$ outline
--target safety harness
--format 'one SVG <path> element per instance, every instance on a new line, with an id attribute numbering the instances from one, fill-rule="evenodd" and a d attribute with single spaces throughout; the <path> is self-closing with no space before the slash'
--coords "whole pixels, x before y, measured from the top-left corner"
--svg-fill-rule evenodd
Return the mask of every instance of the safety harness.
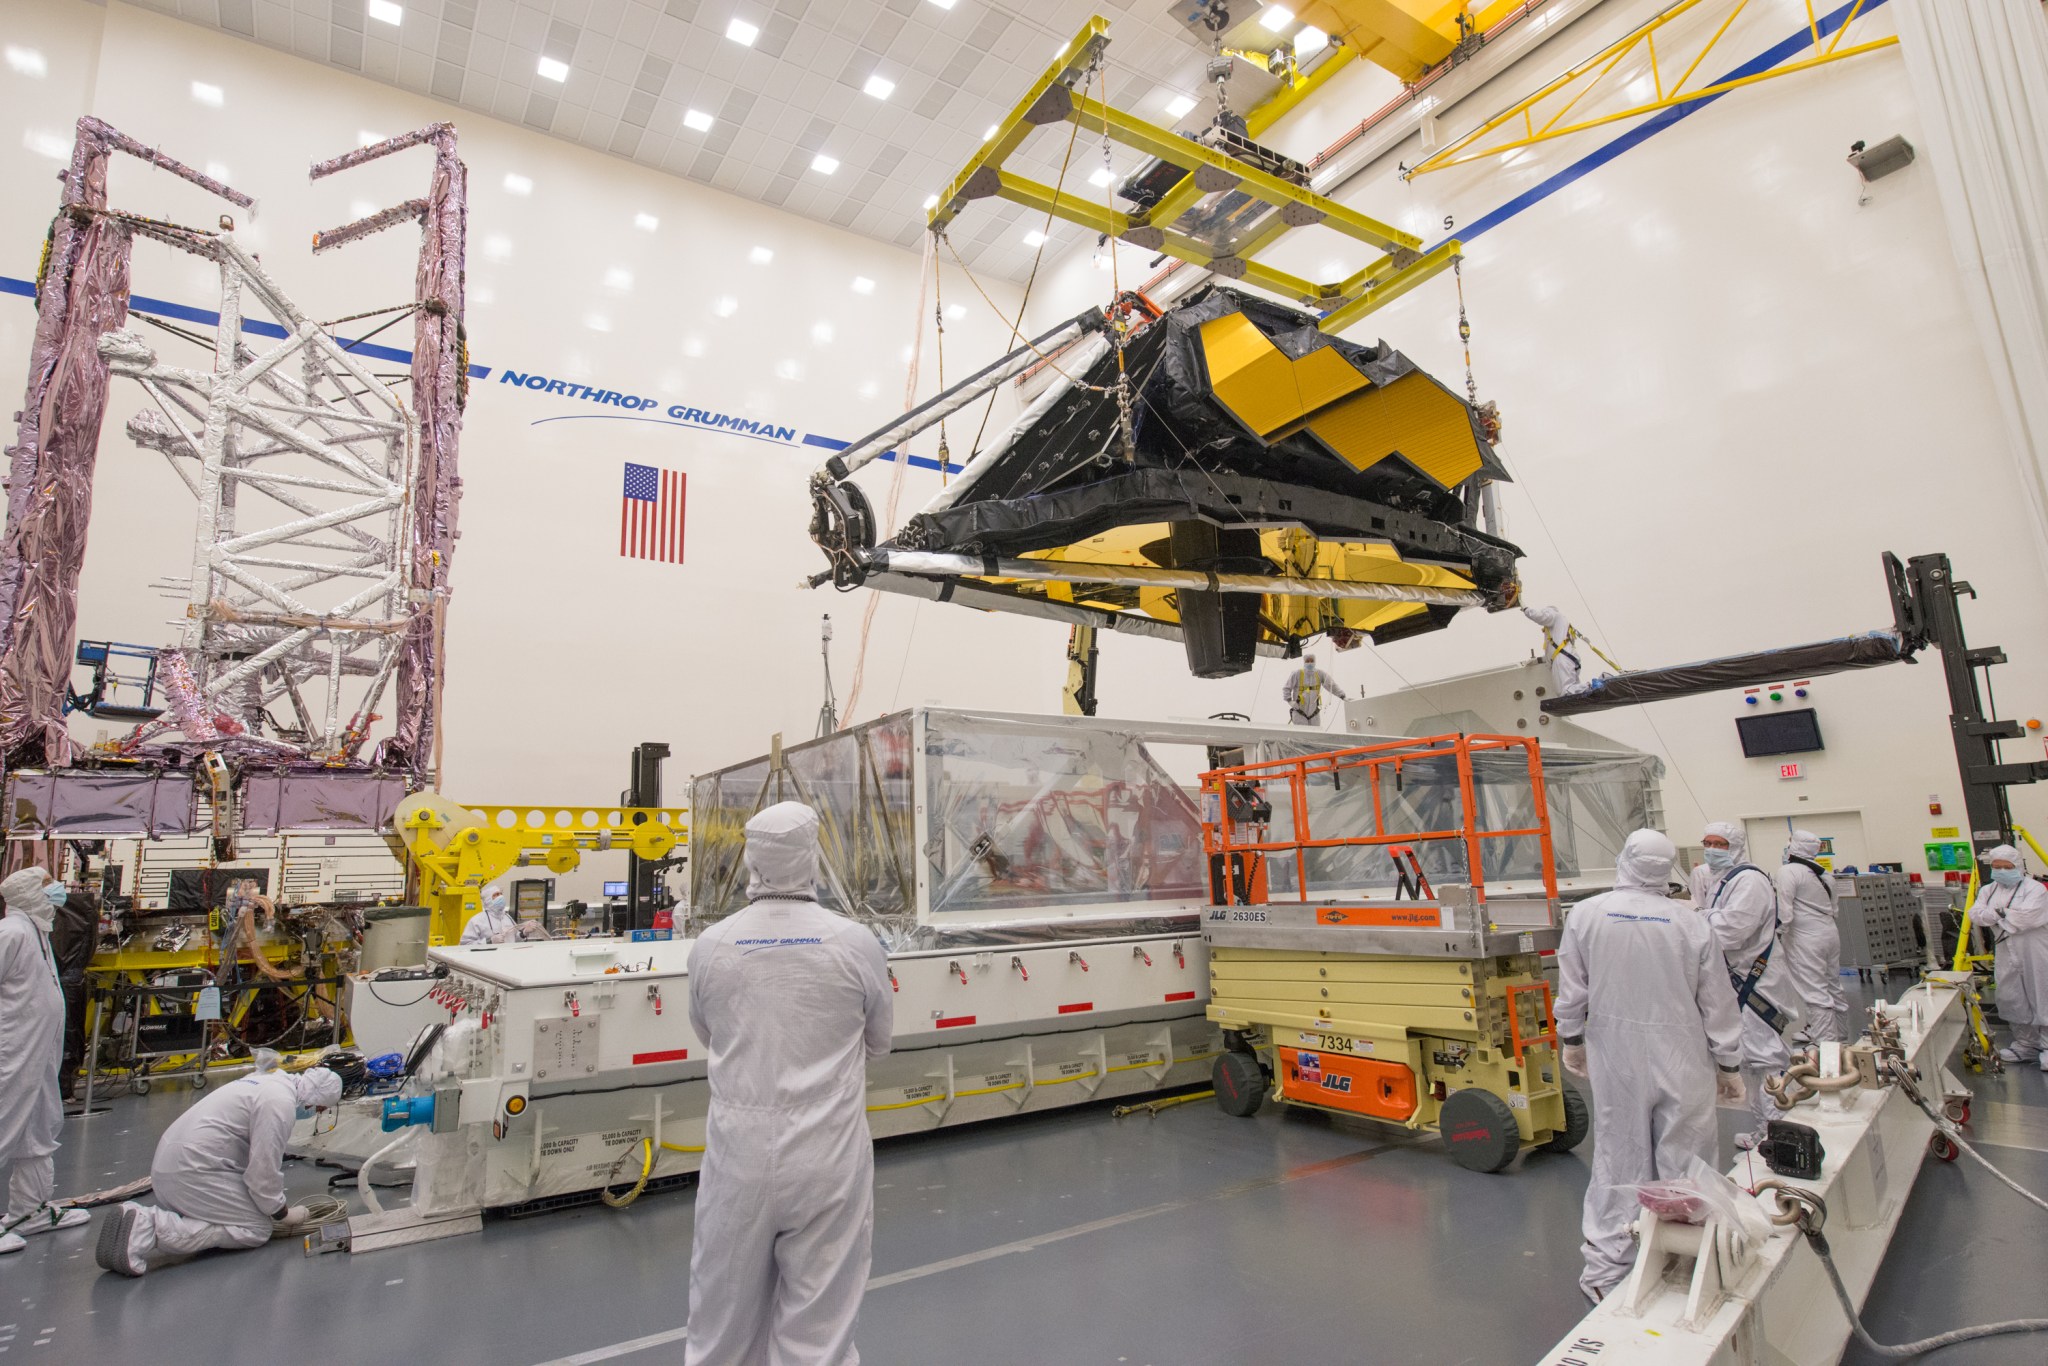
<path id="1" fill-rule="evenodd" d="M 1756 865 L 1746 863 L 1733 866 L 1715 888 L 1710 904 L 1713 909 L 1721 908 L 1722 896 L 1738 875 L 1746 871 L 1756 873 L 1764 879 L 1772 894 L 1773 928 L 1763 950 L 1750 965 L 1746 973 L 1732 966 L 1727 967 L 1739 1009 L 1749 1009 L 1775 1031 L 1782 1034 L 1790 1027 L 1792 1019 L 1756 991 L 1757 985 L 1768 967 L 1781 925 L 1775 886 L 1768 873 Z"/>
<path id="2" fill-rule="evenodd" d="M 1320 712 L 1321 670 L 1311 669 L 1306 666 L 1295 674 L 1297 682 L 1293 710 L 1310 719 L 1316 718 Z"/>
<path id="3" fill-rule="evenodd" d="M 1803 867 L 1812 873 L 1818 882 L 1829 906 L 1828 914 L 1833 915 L 1833 896 L 1832 885 L 1826 872 L 1819 864 L 1801 856 L 1793 855 L 1788 858 L 1789 863 Z"/>
<path id="4" fill-rule="evenodd" d="M 1567 653 L 1567 647 L 1574 642 L 1582 643 L 1612 669 L 1618 672 L 1625 672 L 1619 664 L 1603 652 L 1588 638 L 1567 622 L 1564 637 L 1554 644 L 1545 658 L 1546 664 L 1562 653 L 1576 665 L 1581 663 L 1578 655 Z M 1546 627 L 1546 640 L 1550 637 Z"/>

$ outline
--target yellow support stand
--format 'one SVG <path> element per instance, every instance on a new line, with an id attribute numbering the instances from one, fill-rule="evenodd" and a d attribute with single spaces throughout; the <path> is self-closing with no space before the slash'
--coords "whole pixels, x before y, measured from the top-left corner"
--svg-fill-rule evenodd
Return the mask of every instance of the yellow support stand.
<path id="1" fill-rule="evenodd" d="M 1977 864 L 1973 862 L 1972 875 L 1966 895 L 1952 967 L 1954 971 L 1963 972 L 1994 965 L 1995 953 L 1973 954 L 1969 952 L 1969 936 L 1971 928 L 1971 911 L 1981 884 Z M 1968 1021 L 1973 1038 L 1984 1057 L 1990 1057 L 1992 1049 L 1977 996 L 1973 990 L 1968 995 Z M 2048 869 L 2048 854 L 2024 827 L 2014 825 L 2013 831 L 2042 863 L 2044 869 Z"/>
<path id="2" fill-rule="evenodd" d="M 480 891 L 489 882 L 518 866 L 543 866 L 560 876 L 577 868 L 585 852 L 618 850 L 649 861 L 663 859 L 688 840 L 687 809 L 678 807 L 657 808 L 463 805 L 426 791 L 403 801 L 392 819 L 420 876 L 421 902 L 433 911 L 429 942 L 438 946 L 456 942 L 469 918 L 481 910 Z"/>

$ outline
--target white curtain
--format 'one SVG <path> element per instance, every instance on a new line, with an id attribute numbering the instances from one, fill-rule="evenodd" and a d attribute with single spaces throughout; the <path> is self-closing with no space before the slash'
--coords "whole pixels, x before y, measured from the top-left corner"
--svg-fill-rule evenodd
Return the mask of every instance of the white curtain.
<path id="1" fill-rule="evenodd" d="M 2011 439 L 2019 481 L 2036 519 L 2037 543 L 2048 565 L 2048 17 L 2040 0 L 1893 0 L 1906 65 L 1925 124 L 1925 152 L 1941 190 L 1951 241 Z"/>

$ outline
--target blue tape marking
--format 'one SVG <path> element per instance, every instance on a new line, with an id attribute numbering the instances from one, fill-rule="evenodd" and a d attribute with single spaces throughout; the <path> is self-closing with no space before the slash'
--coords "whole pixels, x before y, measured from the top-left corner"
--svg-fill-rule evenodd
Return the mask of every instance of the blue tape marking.
<path id="1" fill-rule="evenodd" d="M 1509 220 L 1643 142 L 1733 92 L 1723 92 L 1662 111 L 1535 186 L 1449 235 L 1467 243 Z M 1788 38 L 1708 84 L 1715 85 L 1761 73 L 1786 62 L 1814 43 L 1814 34 L 1804 26 Z M 1817 21 L 1818 33 L 1824 38 L 1839 29 L 1858 6 L 1852 1 Z M 1882 7 L 1888 0 L 1865 0 L 1860 12 L 1866 15 Z M 1424 254 L 1442 245 L 1441 241 L 1423 250 Z"/>

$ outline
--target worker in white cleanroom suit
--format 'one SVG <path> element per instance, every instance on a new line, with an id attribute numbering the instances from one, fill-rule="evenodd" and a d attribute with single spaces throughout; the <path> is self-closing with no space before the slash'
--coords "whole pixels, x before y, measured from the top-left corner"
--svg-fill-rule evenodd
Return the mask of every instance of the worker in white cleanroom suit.
<path id="1" fill-rule="evenodd" d="M 1571 647 L 1574 634 L 1565 615 L 1555 606 L 1525 606 L 1521 609 L 1524 615 L 1544 629 L 1544 658 L 1551 668 L 1555 693 L 1562 695 L 1580 690 L 1583 686 L 1580 680 L 1581 662 L 1577 654 Z"/>
<path id="2" fill-rule="evenodd" d="M 1664 896 L 1676 851 L 1668 837 L 1640 829 L 1627 837 L 1616 865 L 1616 890 L 1581 901 L 1568 915 L 1557 957 L 1559 981 L 1554 1021 L 1567 1070 L 1589 1078 L 1593 1096 L 1593 1157 L 1582 1217 L 1584 1271 L 1579 1284 L 1596 1301 L 1625 1277 L 1636 1256 L 1629 1229 L 1638 1212 L 1633 1184 L 1683 1176 L 1693 1156 L 1713 1165 L 1718 1144 L 1715 1101 L 1743 1102 L 1741 1035 L 1734 995 L 1712 928 L 1687 904 Z"/>
<path id="3" fill-rule="evenodd" d="M 28 867 L 0 880 L 0 900 L 6 912 L 0 919 L 0 1171 L 8 1172 L 6 1218 L 0 1225 L 15 1230 L 0 1236 L 0 1255 L 24 1248 L 24 1236 L 85 1224 L 91 1217 L 85 1210 L 55 1210 L 47 1207 L 54 1188 L 54 1159 L 63 1119 L 59 1072 L 63 1049 L 64 1003 L 58 968 L 50 941 L 57 901 L 67 890 L 42 867 Z"/>
<path id="4" fill-rule="evenodd" d="M 1706 865 L 1693 876 L 1695 903 L 1712 926 L 1723 953 L 1741 1011 L 1745 1079 L 1755 1120 L 1753 1131 L 1737 1136 L 1736 1145 L 1747 1150 L 1763 1139 L 1767 1122 L 1783 1114 L 1762 1087 L 1765 1076 L 1785 1070 L 1791 1060 L 1786 1034 L 1796 1034 L 1800 1026 L 1800 999 L 1778 937 L 1780 926 L 1777 887 L 1770 875 L 1746 860 L 1746 837 L 1739 822 L 1708 823 L 1702 838 Z"/>
<path id="5" fill-rule="evenodd" d="M 165 1131 L 157 1145 L 151 1171 L 155 1208 L 128 1201 L 103 1222 L 95 1256 L 103 1270 L 139 1277 L 167 1256 L 184 1256 L 210 1249 L 259 1247 L 271 1239 L 275 1223 L 305 1224 L 309 1210 L 287 1201 L 283 1183 L 284 1152 L 296 1118 L 338 1106 L 343 1090 L 339 1075 L 318 1066 L 298 1074 L 266 1070 L 238 1078 L 199 1100 Z"/>
<path id="6" fill-rule="evenodd" d="M 1849 1006 L 1840 978 L 1840 941 L 1832 878 L 1817 861 L 1822 845 L 1820 837 L 1804 830 L 1794 830 L 1785 849 L 1783 863 L 1774 875 L 1783 927 L 1779 937 L 1805 1017 L 1796 1043 L 1836 1042 L 1842 1038 L 1841 1018 Z"/>
<path id="7" fill-rule="evenodd" d="M 867 1059 L 888 1053 L 893 1035 L 894 1001 L 885 952 L 868 928 L 822 908 L 814 898 L 819 856 L 818 815 L 802 803 L 782 802 L 757 813 L 745 827 L 750 906 L 708 928 L 696 941 L 689 964 L 689 1016 L 708 1058 L 710 1102 L 691 1256 L 687 1366 L 750 1366 L 754 1363 L 856 1364 L 855 1326 L 869 1274 L 873 1215 L 873 1155 L 865 1111 Z"/>
<path id="8" fill-rule="evenodd" d="M 458 946 L 469 946 L 512 942 L 520 937 L 518 922 L 509 909 L 505 891 L 500 885 L 486 887 L 482 897 L 482 909 L 465 923 Z"/>
<path id="9" fill-rule="evenodd" d="M 2014 846 L 2000 844 L 1984 854 L 1990 878 L 1982 885 L 1970 911 L 1971 923 L 1983 926 L 1995 945 L 1996 1012 L 2013 1030 L 2013 1041 L 1999 1052 L 2008 1062 L 2035 1062 L 2048 1072 L 2048 888 L 2026 874 L 2023 860 Z"/>
<path id="10" fill-rule="evenodd" d="M 1341 700 L 1346 696 L 1332 676 L 1318 668 L 1314 654 L 1304 656 L 1302 665 L 1283 684 L 1283 696 L 1289 708 L 1289 724 L 1304 726 L 1321 726 L 1322 693 L 1328 691 Z"/>

